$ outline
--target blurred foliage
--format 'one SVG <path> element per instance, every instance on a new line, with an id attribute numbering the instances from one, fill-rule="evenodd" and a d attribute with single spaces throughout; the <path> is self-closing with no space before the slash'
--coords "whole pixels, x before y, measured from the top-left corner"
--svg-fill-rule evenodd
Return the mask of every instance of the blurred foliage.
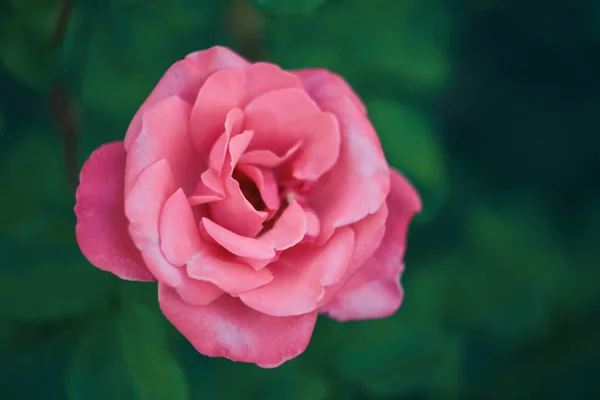
<path id="1" fill-rule="evenodd" d="M 0 386 L 6 399 L 292 399 L 583 399 L 600 397 L 595 380 L 600 372 L 600 298 L 596 287 L 600 277 L 600 164 L 597 116 L 600 88 L 600 8 L 595 1 L 577 0 L 566 8 L 560 2 L 479 0 L 324 0 L 8 0 L 0 3 Z M 391 164 L 401 170 L 419 188 L 425 208 L 411 228 L 404 278 L 405 300 L 400 311 L 388 319 L 341 324 L 321 317 L 306 353 L 274 370 L 201 356 L 160 314 L 155 285 L 122 281 L 90 266 L 77 249 L 74 232 L 74 196 L 68 184 L 67 155 L 82 161 L 101 143 L 121 139 L 134 112 L 169 65 L 186 54 L 216 44 L 230 46 L 252 59 L 266 59 L 287 68 L 325 67 L 345 77 L 362 97 Z M 55 40 L 63 4 L 73 4 L 60 41 Z M 58 86 L 74 107 L 56 108 L 51 89 Z M 75 141 L 58 121 L 70 117 L 78 135 Z"/>

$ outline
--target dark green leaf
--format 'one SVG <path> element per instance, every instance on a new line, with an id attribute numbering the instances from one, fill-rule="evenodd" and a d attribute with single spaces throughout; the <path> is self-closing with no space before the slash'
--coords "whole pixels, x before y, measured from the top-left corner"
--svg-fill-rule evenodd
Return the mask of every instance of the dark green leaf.
<path id="1" fill-rule="evenodd" d="M 267 12 L 275 14 L 309 14 L 318 8 L 325 0 L 251 0 L 256 4 Z"/>
<path id="2" fill-rule="evenodd" d="M 391 101 L 378 100 L 367 103 L 368 112 L 380 138 L 385 152 L 391 165 L 395 166 L 413 182 L 422 193 L 424 208 L 419 220 L 433 216 L 445 199 L 448 184 L 446 171 L 447 167 L 444 158 L 442 147 L 430 118 L 418 110 L 404 104 Z"/>
<path id="3" fill-rule="evenodd" d="M 116 320 L 99 322 L 90 328 L 79 344 L 69 374 L 68 387 L 69 399 L 74 400 L 107 399 L 122 400 L 183 400 L 188 399 L 188 390 L 184 372 L 168 348 L 161 322 L 147 309 L 136 304 L 124 306 L 116 316 Z"/>
<path id="4" fill-rule="evenodd" d="M 359 383 L 371 392 L 379 395 L 404 394 L 423 388 L 430 393 L 437 393 L 436 398 L 442 393 L 452 394 L 459 387 L 460 367 L 460 350 L 458 338 L 454 335 L 447 333 L 433 322 L 419 319 L 418 317 L 407 318 L 402 311 L 396 316 L 382 320 L 363 322 L 350 325 L 346 330 L 346 340 L 343 354 L 338 360 L 338 370 L 345 379 Z"/>
<path id="5" fill-rule="evenodd" d="M 25 266 L 17 270 L 0 267 L 0 315 L 5 315 L 21 319 L 43 319 L 64 318 L 83 314 L 96 307 L 104 306 L 113 292 L 116 278 L 106 272 L 100 271 L 79 259 L 78 260 L 60 259 L 49 260 L 44 263 Z"/>

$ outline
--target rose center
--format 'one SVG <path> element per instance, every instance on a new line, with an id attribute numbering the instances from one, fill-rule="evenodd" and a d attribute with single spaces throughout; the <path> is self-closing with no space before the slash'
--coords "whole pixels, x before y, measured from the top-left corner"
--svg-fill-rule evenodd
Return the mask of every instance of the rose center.
<path id="1" fill-rule="evenodd" d="M 243 173 L 236 169 L 233 172 L 232 177 L 237 180 L 240 186 L 241 191 L 244 196 L 257 211 L 263 211 L 267 208 L 263 200 L 260 192 L 254 181 L 247 176 Z"/>

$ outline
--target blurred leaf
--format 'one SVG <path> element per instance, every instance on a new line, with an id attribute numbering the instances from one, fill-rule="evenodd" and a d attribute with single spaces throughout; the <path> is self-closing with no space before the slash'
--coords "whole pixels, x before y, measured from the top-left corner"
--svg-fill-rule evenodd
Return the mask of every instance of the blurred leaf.
<path id="1" fill-rule="evenodd" d="M 105 303 L 114 288 L 115 278 L 108 274 L 80 261 L 62 260 L 68 264 L 58 264 L 59 260 L 49 260 L 42 264 L 14 271 L 7 272 L 4 267 L 0 268 L 0 315 L 5 315 L 21 319 L 41 319 L 64 318 L 82 314 Z"/>
<path id="2" fill-rule="evenodd" d="M 56 76 L 57 53 L 52 42 L 53 29 L 58 17 L 60 5 L 60 0 L 12 0 L 12 11 L 6 24 L 0 25 L 0 60 L 4 66 L 14 77 L 32 88 L 41 89 L 46 89 Z"/>
<path id="3" fill-rule="evenodd" d="M 308 14 L 316 10 L 318 6 L 322 4 L 325 0 L 251 0 L 256 4 L 267 12 L 275 14 Z"/>
<path id="4" fill-rule="evenodd" d="M 115 321 L 100 321 L 96 324 L 92 325 L 79 344 L 69 374 L 68 391 L 70 400 L 88 399 L 160 400 L 165 399 L 182 400 L 188 398 L 187 384 L 183 371 L 166 346 L 165 336 L 161 326 L 150 311 L 138 305 L 126 305 L 119 313 Z"/>
<path id="5" fill-rule="evenodd" d="M 460 344 L 457 336 L 444 331 L 432 321 L 423 320 L 417 315 L 410 318 L 401 310 L 396 316 L 385 319 L 348 324 L 345 334 L 343 355 L 337 360 L 339 372 L 347 381 L 359 383 L 373 393 L 379 395 L 407 394 L 417 390 L 425 390 L 431 394 L 436 394 L 433 398 L 440 398 L 440 394 L 452 394 L 459 388 L 460 366 Z"/>
<path id="6" fill-rule="evenodd" d="M 124 309 L 121 313 L 118 322 L 118 329 L 124 360 L 129 368 L 138 399 L 144 400 L 149 399 L 162 399 L 183 400 L 188 398 L 187 384 L 183 371 L 166 346 L 166 338 L 162 329 L 161 320 L 157 320 L 156 315 L 143 307 L 134 305 Z"/>
<path id="7" fill-rule="evenodd" d="M 219 18 L 214 14 L 212 2 L 197 2 L 195 11 L 191 12 L 183 4 L 183 0 L 157 0 L 145 2 L 136 7 L 115 7 L 106 15 L 96 16 L 96 7 L 90 7 L 88 13 L 90 18 L 95 18 L 90 34 L 85 74 L 82 84 L 82 101 L 84 106 L 123 122 L 122 131 L 112 132 L 107 137 L 107 132 L 102 132 L 103 137 L 97 143 L 122 137 L 132 115 L 150 93 L 164 72 L 175 62 L 183 58 L 187 53 L 207 47 L 211 44 L 208 39 L 213 31 L 212 24 L 219 23 Z"/>
<path id="8" fill-rule="evenodd" d="M 3 398 L 10 399 L 34 399 L 65 400 L 64 383 L 66 369 L 72 354 L 72 344 L 81 330 L 77 320 L 67 320 L 56 323 L 13 323 L 12 328 L 13 334 L 11 340 L 4 346 L 0 346 L 0 382 Z"/>
<path id="9" fill-rule="evenodd" d="M 135 304 L 149 309 L 150 310 L 158 310 L 158 291 L 157 284 L 152 282 L 143 282 L 119 280 L 119 287 L 122 301 L 127 304 Z"/>
<path id="10" fill-rule="evenodd" d="M 488 206 L 472 206 L 468 232 L 471 245 L 470 254 L 463 267 L 455 272 L 463 279 L 457 279 L 456 301 L 462 304 L 467 320 L 478 325 L 480 329 L 488 329 L 494 335 L 504 340 L 520 340 L 527 335 L 542 335 L 551 320 L 554 311 L 564 295 L 564 282 L 568 279 L 569 265 L 563 248 L 539 202 L 526 204 L 492 208 Z"/>
<path id="11" fill-rule="evenodd" d="M 421 218 L 432 217 L 442 203 L 447 191 L 446 165 L 444 160 L 443 149 L 430 120 L 427 116 L 405 104 L 390 101 L 376 100 L 367 103 L 368 112 L 379 136 L 390 164 L 398 168 L 402 173 L 407 175 L 419 189 L 424 190 L 422 194 L 424 205 Z"/>
<path id="12" fill-rule="evenodd" d="M 137 400 L 127 368 L 122 360 L 120 344 L 116 332 L 115 322 L 104 318 L 100 318 L 91 324 L 76 344 L 72 361 L 68 372 L 67 385 L 67 392 L 69 400 Z"/>
<path id="13" fill-rule="evenodd" d="M 74 199 L 68 188 L 65 170 L 61 159 L 62 155 L 57 136 L 51 130 L 23 134 L 16 144 L 11 147 L 5 158 L 0 160 L 0 185 L 3 189 L 3 194 L 0 198 L 0 233 L 4 233 L 12 239 L 42 239 L 44 243 L 55 243 L 72 244 L 74 240 L 74 215 L 71 207 L 74 205 Z"/>
<path id="14" fill-rule="evenodd" d="M 437 92 L 449 79 L 451 71 L 447 40 L 451 35 L 450 19 L 444 1 L 421 2 L 414 0 L 391 2 L 387 0 L 375 0 L 367 2 L 360 0 L 328 1 L 310 18 L 274 18 L 267 21 L 268 54 L 272 60 L 287 68 L 325 67 L 341 75 L 351 82 L 360 85 L 361 92 L 370 91 L 389 93 L 397 96 L 407 92 L 421 96 Z"/>
<path id="15" fill-rule="evenodd" d="M 3 138 L 5 125 L 5 121 L 4 116 L 2 112 L 2 110 L 0 110 L 0 142 Z"/>

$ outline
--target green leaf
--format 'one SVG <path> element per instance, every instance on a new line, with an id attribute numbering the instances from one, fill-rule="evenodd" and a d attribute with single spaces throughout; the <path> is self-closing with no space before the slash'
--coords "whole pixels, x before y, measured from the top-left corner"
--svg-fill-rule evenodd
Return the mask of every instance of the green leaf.
<path id="1" fill-rule="evenodd" d="M 384 150 L 390 163 L 411 179 L 418 188 L 423 190 L 423 215 L 419 219 L 431 217 L 445 199 L 448 183 L 448 178 L 446 174 L 446 165 L 441 144 L 429 117 L 418 110 L 401 103 L 382 100 L 375 100 L 367 103 L 368 113 L 380 138 Z"/>
<path id="2" fill-rule="evenodd" d="M 46 262 L 40 261 L 40 264 L 25 265 L 21 268 L 7 268 L 0 265 L 0 314 L 24 320 L 65 318 L 83 314 L 92 309 L 105 305 L 113 291 L 116 278 L 109 274 L 79 260 L 74 261 L 68 257 L 50 257 Z"/>
<path id="3" fill-rule="evenodd" d="M 121 309 L 115 319 L 110 321 L 100 320 L 92 325 L 79 343 L 69 372 L 68 385 L 69 400 L 92 400 L 96 399 L 127 400 L 184 400 L 189 398 L 187 384 L 183 370 L 167 347 L 167 343 L 161 323 L 154 314 L 147 309 L 136 304 L 131 304 Z"/>
<path id="4" fill-rule="evenodd" d="M 69 190 L 58 136 L 52 131 L 35 130 L 31 132 L 24 132 L 17 142 L 11 146 L 5 158 L 1 160 L 0 177 L 0 185 L 3 189 L 3 194 L 0 198 L 0 233 L 17 240 L 42 240 L 44 244 L 51 243 L 69 245 L 74 243 L 74 214 L 72 210 L 75 198 Z"/>
<path id="5" fill-rule="evenodd" d="M 488 205 L 472 205 L 468 228 L 469 254 L 464 261 L 463 267 L 455 272 L 463 278 L 456 281 L 456 302 L 462 305 L 467 322 L 488 330 L 499 339 L 520 340 L 530 334 L 540 334 L 551 327 L 557 306 L 569 301 L 565 291 L 566 285 L 574 276 L 564 246 L 549 222 L 550 218 L 541 207 L 542 201 L 532 201 L 531 204 L 524 203 L 492 207 Z"/>
<path id="6" fill-rule="evenodd" d="M 409 316 L 401 311 L 396 316 L 385 319 L 348 324 L 345 334 L 344 350 L 338 360 L 338 371 L 348 381 L 358 383 L 376 395 L 399 395 L 422 389 L 432 392 L 439 398 L 441 394 L 452 394 L 459 387 L 460 369 L 460 343 L 457 336 L 445 331 L 434 322 L 422 319 L 417 315 Z"/>
<path id="7" fill-rule="evenodd" d="M 34 0 L 13 1 L 11 14 L 6 23 L 0 26 L 0 61 L 7 70 L 18 80 L 35 89 L 46 89 L 56 76 L 57 53 L 52 41 L 53 30 L 59 14 L 60 1 Z"/>
<path id="8" fill-rule="evenodd" d="M 4 116 L 2 112 L 2 110 L 0 110 L 0 142 L 3 138 L 5 125 L 5 121 Z"/>
<path id="9" fill-rule="evenodd" d="M 318 8 L 325 0 L 251 0 L 257 5 L 264 10 L 270 13 L 277 14 L 284 14 L 288 15 L 295 14 L 309 14 Z"/>
<path id="10" fill-rule="evenodd" d="M 123 359 L 129 370 L 138 399 L 143 400 L 159 399 L 184 400 L 188 398 L 187 383 L 182 369 L 166 346 L 166 338 L 159 319 L 146 308 L 136 305 L 124 308 L 118 321 L 118 332 L 123 353 Z"/>

